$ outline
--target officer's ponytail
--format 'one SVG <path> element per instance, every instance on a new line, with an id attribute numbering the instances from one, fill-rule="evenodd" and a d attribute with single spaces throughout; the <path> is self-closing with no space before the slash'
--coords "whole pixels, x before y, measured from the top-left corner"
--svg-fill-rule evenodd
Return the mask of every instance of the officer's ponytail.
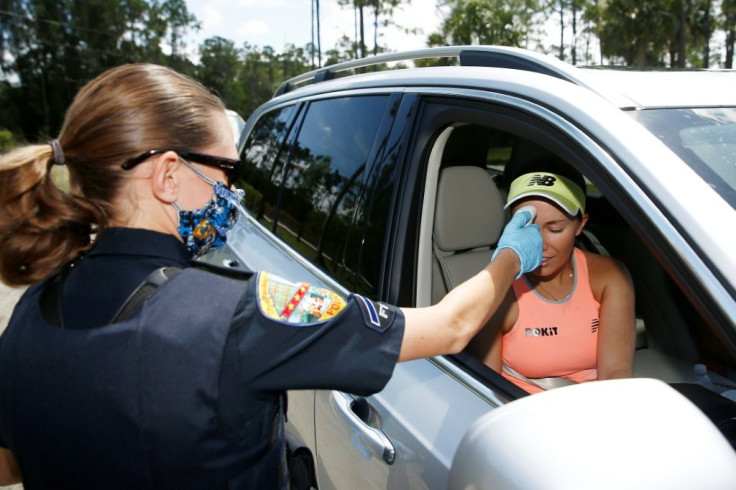
<path id="1" fill-rule="evenodd" d="M 41 144 L 20 147 L 0 157 L 0 278 L 7 284 L 12 286 L 32 284 L 42 279 L 59 265 L 73 258 L 90 244 L 90 235 L 93 225 L 100 222 L 100 213 L 88 200 L 61 189 L 51 177 L 51 167 L 60 162 L 58 150 L 54 151 L 52 144 Z"/>
<path id="2" fill-rule="evenodd" d="M 45 144 L 24 146 L 0 158 L 0 279 L 10 285 L 31 284 L 38 281 L 91 245 L 92 238 L 111 223 L 125 223 L 131 214 L 137 211 L 129 196 L 131 173 L 120 168 L 124 162 L 147 151 L 159 148 L 200 150 L 221 141 L 222 136 L 215 133 L 218 127 L 214 122 L 225 111 L 222 102 L 199 83 L 168 68 L 150 64 L 128 64 L 108 70 L 82 88 L 67 111 L 58 139 Z M 57 166 L 68 169 L 69 189 L 61 190 L 50 177 Z"/>

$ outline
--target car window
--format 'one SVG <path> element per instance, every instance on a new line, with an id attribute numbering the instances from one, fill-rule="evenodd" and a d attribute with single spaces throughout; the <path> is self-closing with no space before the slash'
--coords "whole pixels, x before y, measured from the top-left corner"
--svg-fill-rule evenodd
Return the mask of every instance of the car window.
<path id="1" fill-rule="evenodd" d="M 370 166 L 369 158 L 386 108 L 389 97 L 384 95 L 315 100 L 309 104 L 288 151 L 279 152 L 277 142 L 282 135 L 280 128 L 288 117 L 283 114 L 271 114 L 254 128 L 254 137 L 246 144 L 245 159 L 251 173 L 245 179 L 260 191 L 257 217 L 277 235 L 311 261 L 333 275 L 346 287 L 357 292 L 370 292 L 377 276 L 377 270 L 360 266 L 364 220 L 364 195 L 369 182 Z"/>
<path id="2" fill-rule="evenodd" d="M 272 222 L 273 208 L 281 175 L 277 170 L 282 167 L 285 154 L 281 151 L 289 122 L 294 110 L 294 106 L 290 106 L 267 113 L 258 120 L 247 140 L 242 153 L 242 159 L 244 163 L 243 178 L 243 186 L 246 193 L 246 207 L 262 222 Z"/>

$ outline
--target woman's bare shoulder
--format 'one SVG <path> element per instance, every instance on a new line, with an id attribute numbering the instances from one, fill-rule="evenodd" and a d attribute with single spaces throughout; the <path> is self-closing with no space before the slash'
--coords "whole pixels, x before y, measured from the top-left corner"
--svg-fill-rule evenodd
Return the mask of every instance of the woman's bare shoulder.
<path id="1" fill-rule="evenodd" d="M 617 288 L 624 287 L 632 288 L 631 276 L 625 264 L 619 260 L 587 251 L 583 251 L 587 264 L 590 283 L 596 298 L 600 298 L 605 288 L 612 286 Z"/>

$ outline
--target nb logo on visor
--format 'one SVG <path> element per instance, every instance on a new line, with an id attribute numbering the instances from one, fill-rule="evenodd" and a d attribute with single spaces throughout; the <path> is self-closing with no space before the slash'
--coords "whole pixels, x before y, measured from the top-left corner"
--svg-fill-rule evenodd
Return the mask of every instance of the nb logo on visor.
<path id="1" fill-rule="evenodd" d="M 529 187 L 536 185 L 544 186 L 549 187 L 553 186 L 557 179 L 553 176 L 534 175 L 526 186 Z"/>

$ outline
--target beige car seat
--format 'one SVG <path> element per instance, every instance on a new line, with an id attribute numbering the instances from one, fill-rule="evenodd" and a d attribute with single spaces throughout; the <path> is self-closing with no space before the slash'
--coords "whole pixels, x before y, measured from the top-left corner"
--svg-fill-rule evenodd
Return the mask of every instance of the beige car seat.
<path id="1" fill-rule="evenodd" d="M 489 263 L 493 251 L 505 225 L 505 213 L 501 196 L 495 184 L 486 170 L 476 166 L 456 166 L 442 169 L 439 179 L 434 220 L 433 241 L 434 255 L 432 281 L 432 302 L 436 303 L 451 289 L 480 271 Z"/>

